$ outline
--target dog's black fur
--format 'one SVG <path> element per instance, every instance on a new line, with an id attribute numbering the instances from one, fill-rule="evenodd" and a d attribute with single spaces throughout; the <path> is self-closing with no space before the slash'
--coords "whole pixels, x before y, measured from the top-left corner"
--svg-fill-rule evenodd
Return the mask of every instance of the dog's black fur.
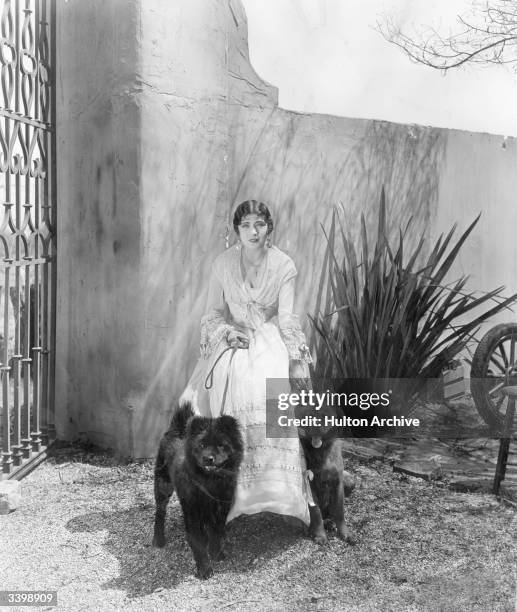
<path id="1" fill-rule="evenodd" d="M 214 575 L 210 561 L 224 558 L 222 547 L 226 518 L 233 502 L 238 473 L 243 453 L 243 442 L 237 421 L 233 417 L 225 415 L 215 419 L 195 416 L 190 405 L 186 404 L 176 409 L 169 428 L 161 440 L 155 467 L 154 490 L 156 505 L 153 545 L 159 547 L 165 546 L 164 526 L 167 503 L 175 490 L 182 508 L 187 536 L 197 567 L 197 576 L 204 580 Z"/>
<path id="2" fill-rule="evenodd" d="M 311 490 L 316 506 L 310 506 L 310 534 L 318 544 L 327 544 L 324 520 L 331 520 L 335 525 L 338 536 L 351 544 L 355 544 L 355 538 L 352 532 L 345 524 L 344 509 L 344 500 L 345 494 L 350 494 L 353 489 L 353 482 L 349 474 L 345 472 L 342 454 L 342 440 L 338 438 L 336 428 L 321 428 L 311 431 L 301 430 L 301 442 L 305 457 L 308 470 L 312 471 Z"/>

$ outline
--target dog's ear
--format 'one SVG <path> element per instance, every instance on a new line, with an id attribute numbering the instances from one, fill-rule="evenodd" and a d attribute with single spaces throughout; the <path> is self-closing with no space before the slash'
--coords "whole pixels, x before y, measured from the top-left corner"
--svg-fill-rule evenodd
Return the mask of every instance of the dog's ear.
<path id="1" fill-rule="evenodd" d="M 205 431 L 208 427 L 209 421 L 206 417 L 194 416 L 189 421 L 187 425 L 187 436 L 195 436 Z"/>
<path id="2" fill-rule="evenodd" d="M 216 429 L 220 432 L 226 434 L 229 438 L 233 440 L 240 439 L 241 435 L 239 425 L 237 421 L 234 417 L 227 415 L 223 415 L 217 419 L 216 424 Z"/>

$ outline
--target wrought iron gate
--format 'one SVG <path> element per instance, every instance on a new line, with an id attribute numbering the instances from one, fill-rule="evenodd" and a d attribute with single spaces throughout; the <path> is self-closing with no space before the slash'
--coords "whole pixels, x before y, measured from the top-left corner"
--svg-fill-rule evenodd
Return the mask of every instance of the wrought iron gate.
<path id="1" fill-rule="evenodd" d="M 19 476 L 42 455 L 54 436 L 55 308 L 56 269 L 55 142 L 55 0 L 0 0 L 0 309 L 3 325 L 0 329 L 0 448 L 2 455 L 2 469 L 0 478 Z"/>

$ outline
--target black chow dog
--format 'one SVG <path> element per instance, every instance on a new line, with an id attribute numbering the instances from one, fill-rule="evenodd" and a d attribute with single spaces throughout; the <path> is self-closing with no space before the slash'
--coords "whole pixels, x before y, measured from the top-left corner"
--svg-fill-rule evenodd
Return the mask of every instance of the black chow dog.
<path id="1" fill-rule="evenodd" d="M 335 428 L 319 428 L 315 430 L 300 429 L 301 442 L 305 457 L 308 470 L 312 471 L 311 490 L 316 506 L 310 506 L 310 534 L 318 544 L 324 544 L 328 542 L 323 521 L 329 519 L 335 524 L 338 536 L 351 544 L 355 544 L 355 536 L 345 524 L 344 511 L 344 497 L 349 495 L 354 487 L 353 479 L 349 473 L 345 472 L 342 454 L 342 440 L 337 437 L 337 432 Z"/>
<path id="2" fill-rule="evenodd" d="M 215 419 L 195 416 L 190 405 L 186 404 L 177 409 L 173 416 L 169 429 L 161 440 L 155 467 L 154 490 L 156 505 L 153 545 L 159 547 L 165 546 L 164 527 L 167 503 L 175 489 L 183 511 L 188 542 L 192 550 L 197 568 L 197 576 L 204 580 L 214 575 L 209 556 L 214 560 L 223 559 L 222 542 L 227 516 L 232 504 L 240 465 L 243 453 L 243 442 L 237 421 L 233 417 L 225 415 Z"/>

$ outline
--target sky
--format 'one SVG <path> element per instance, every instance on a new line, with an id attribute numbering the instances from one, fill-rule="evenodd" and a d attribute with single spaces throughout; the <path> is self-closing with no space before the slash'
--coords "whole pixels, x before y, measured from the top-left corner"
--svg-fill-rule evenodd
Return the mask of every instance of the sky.
<path id="1" fill-rule="evenodd" d="M 517 137 L 517 74 L 501 66 L 479 67 L 471 66 L 443 74 L 439 71 L 413 63 L 395 46 L 386 42 L 373 26 L 384 15 L 389 15 L 404 27 L 435 26 L 446 32 L 454 25 L 458 13 L 464 13 L 470 6 L 469 0 L 242 0 L 248 19 L 250 59 L 257 73 L 265 80 L 279 88 L 279 105 L 286 109 L 351 117 L 377 119 L 498 134 Z"/>

